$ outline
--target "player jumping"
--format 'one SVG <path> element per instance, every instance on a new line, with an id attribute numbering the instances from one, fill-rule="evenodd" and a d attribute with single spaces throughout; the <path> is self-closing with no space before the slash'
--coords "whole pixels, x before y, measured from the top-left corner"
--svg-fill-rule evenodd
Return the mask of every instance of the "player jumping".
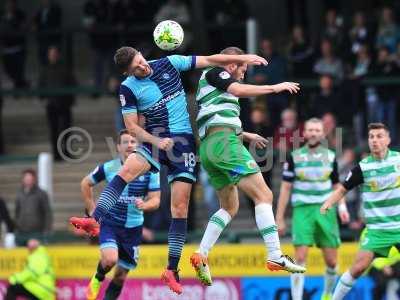
<path id="1" fill-rule="evenodd" d="M 323 125 L 321 119 L 313 118 L 305 122 L 304 135 L 307 143 L 302 147 L 293 151 L 284 165 L 283 172 L 283 180 L 281 186 L 277 212 L 278 233 L 284 234 L 286 229 L 284 218 L 286 208 L 291 194 L 291 200 L 293 208 L 292 227 L 292 238 L 295 249 L 295 258 L 298 263 L 305 264 L 309 247 L 315 245 L 321 249 L 327 267 L 324 278 L 324 290 L 321 300 L 330 300 L 336 281 L 337 249 L 340 244 L 339 228 L 335 209 L 324 216 L 319 213 L 320 206 L 339 184 L 338 169 L 335 153 L 322 145 L 321 142 L 324 137 Z M 304 274 L 291 274 L 291 292 L 293 300 L 303 300 Z M 339 208 L 339 214 L 342 222 L 346 224 L 349 220 L 349 215 L 343 198 Z"/>
<path id="2" fill-rule="evenodd" d="M 393 246 L 400 250 L 400 152 L 391 151 L 388 147 L 390 143 L 390 136 L 388 128 L 383 123 L 372 123 L 368 125 L 368 143 L 371 154 L 359 162 L 357 166 L 351 170 L 343 184 L 339 186 L 321 207 L 321 213 L 325 214 L 350 190 L 357 186 L 361 185 L 361 190 L 365 222 L 368 230 L 364 237 L 360 240 L 361 247 L 351 268 L 342 275 L 335 289 L 332 299 L 337 300 L 343 299 L 353 286 L 357 278 L 361 276 L 371 263 L 376 256 L 387 257 L 390 251 Z"/>
<path id="3" fill-rule="evenodd" d="M 203 166 L 209 175 L 211 183 L 217 192 L 221 207 L 210 219 L 198 250 L 192 255 L 190 259 L 200 281 L 206 285 L 211 285 L 212 281 L 207 260 L 208 253 L 216 242 L 223 230 L 237 213 L 239 205 L 238 188 L 244 191 L 255 203 L 255 215 L 257 226 L 264 240 L 268 253 L 267 268 L 271 270 L 285 270 L 289 272 L 305 272 L 305 268 L 297 264 L 288 256 L 282 255 L 279 238 L 272 209 L 272 193 L 266 184 L 258 166 L 238 136 L 242 134 L 243 140 L 265 148 L 267 141 L 258 135 L 249 133 L 243 133 L 239 116 L 240 110 L 238 97 L 249 97 L 286 91 L 296 94 L 299 89 L 298 83 L 286 82 L 274 85 L 265 85 L 259 86 L 239 83 L 244 77 L 248 64 L 233 62 L 222 67 L 209 68 L 203 72 L 200 79 L 196 98 L 200 106 L 197 122 L 201 139 L 200 152 L 200 159 Z M 229 55 L 239 55 L 243 53 L 241 49 L 234 47 L 230 47 L 220 52 Z"/>
<path id="4" fill-rule="evenodd" d="M 117 50 L 114 59 L 117 66 L 127 77 L 120 87 L 120 98 L 125 124 L 131 134 L 143 143 L 133 154 L 128 157 L 122 168 L 101 194 L 92 218 L 84 218 L 74 219 L 73 224 L 80 227 L 89 232 L 105 219 L 108 212 L 115 203 L 128 182 L 149 171 L 159 171 L 160 163 L 168 166 L 168 180 L 171 185 L 171 208 L 172 220 L 168 235 L 168 265 L 160 278 L 176 293 L 182 293 L 182 287 L 179 282 L 178 265 L 186 237 L 188 204 L 192 185 L 195 181 L 196 153 L 196 145 L 190 124 L 185 94 L 180 77 L 180 72 L 196 68 L 202 68 L 230 63 L 239 64 L 251 64 L 255 65 L 266 64 L 265 59 L 255 55 L 226 55 L 220 54 L 208 56 L 184 56 L 174 55 L 148 62 L 138 51 L 130 47 L 123 47 Z M 140 114 L 145 117 L 145 129 L 141 128 L 138 122 Z"/>
<path id="5" fill-rule="evenodd" d="M 104 300 L 113 300 L 117 299 L 121 292 L 125 280 L 130 270 L 134 269 L 137 265 L 139 253 L 138 248 L 141 242 L 143 226 L 143 211 L 151 211 L 157 209 L 160 203 L 160 190 L 159 173 L 152 173 L 148 172 L 128 184 L 123 191 L 117 202 L 109 211 L 109 217 L 104 219 L 100 226 L 100 234 L 99 238 L 101 253 L 101 259 L 98 265 L 96 274 L 92 277 L 86 290 L 86 296 L 88 300 L 96 300 L 106 274 L 118 263 L 113 278 L 106 291 Z M 93 196 L 93 186 L 104 180 L 110 182 L 121 169 L 124 162 L 133 151 L 136 144 L 134 139 L 127 130 L 122 130 L 118 135 L 117 149 L 120 157 L 100 165 L 89 175 L 84 178 L 81 183 L 82 194 L 87 211 L 91 213 L 95 207 Z"/>

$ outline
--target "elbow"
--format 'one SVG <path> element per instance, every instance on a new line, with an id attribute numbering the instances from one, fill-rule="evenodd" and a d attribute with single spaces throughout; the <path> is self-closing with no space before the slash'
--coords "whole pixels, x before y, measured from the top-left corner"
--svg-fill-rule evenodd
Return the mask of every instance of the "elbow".
<path id="1" fill-rule="evenodd" d="M 156 200 L 154 205 L 153 210 L 157 210 L 160 206 L 160 200 L 159 198 L 157 202 Z"/>

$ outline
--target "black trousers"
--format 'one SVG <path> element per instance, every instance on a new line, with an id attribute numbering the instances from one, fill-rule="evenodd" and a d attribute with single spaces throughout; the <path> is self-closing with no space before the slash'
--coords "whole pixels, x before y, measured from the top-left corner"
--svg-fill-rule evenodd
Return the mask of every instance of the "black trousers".
<path id="1" fill-rule="evenodd" d="M 47 115 L 49 127 L 50 135 L 51 142 L 53 155 L 55 160 L 61 160 L 62 158 L 60 155 L 59 150 L 57 146 L 57 142 L 60 135 L 63 131 L 71 127 L 72 118 L 71 113 L 71 106 L 59 106 L 47 105 Z M 67 135 L 65 135 L 60 144 L 60 150 L 65 156 L 70 157 L 70 155 L 65 143 L 67 139 Z"/>
<path id="2" fill-rule="evenodd" d="M 4 54 L 2 55 L 4 67 L 4 69 L 7 74 L 13 82 L 15 88 L 20 88 L 27 87 L 27 83 L 25 79 L 25 67 L 26 55 L 24 50 L 18 52 L 10 54 Z"/>
<path id="3" fill-rule="evenodd" d="M 16 284 L 14 285 L 9 285 L 7 292 L 5 296 L 4 300 L 16 300 L 18 296 L 22 296 L 25 297 L 30 300 L 38 300 L 38 298 L 32 294 L 21 285 L 20 284 Z"/>

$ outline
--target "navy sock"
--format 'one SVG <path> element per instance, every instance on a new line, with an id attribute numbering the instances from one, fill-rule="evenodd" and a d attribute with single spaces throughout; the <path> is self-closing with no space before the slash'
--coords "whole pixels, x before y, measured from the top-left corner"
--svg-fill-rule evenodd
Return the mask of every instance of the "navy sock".
<path id="1" fill-rule="evenodd" d="M 187 218 L 173 218 L 169 229 L 168 238 L 168 244 L 169 248 L 168 255 L 168 270 L 177 270 L 183 247 L 186 239 L 187 223 Z"/>
<path id="2" fill-rule="evenodd" d="M 93 217 L 100 223 L 102 218 L 107 214 L 111 207 L 115 205 L 127 184 L 123 178 L 118 175 L 116 175 L 109 183 L 103 191 L 100 196 L 95 210 L 93 213 Z"/>
<path id="3" fill-rule="evenodd" d="M 123 285 L 119 285 L 111 281 L 108 287 L 107 288 L 105 295 L 104 300 L 116 300 L 119 296 L 122 290 Z"/>
<path id="4" fill-rule="evenodd" d="M 103 281 L 105 277 L 105 276 L 108 272 L 108 271 L 104 269 L 101 263 L 102 262 L 99 262 L 97 267 L 97 271 L 95 276 L 99 281 Z"/>

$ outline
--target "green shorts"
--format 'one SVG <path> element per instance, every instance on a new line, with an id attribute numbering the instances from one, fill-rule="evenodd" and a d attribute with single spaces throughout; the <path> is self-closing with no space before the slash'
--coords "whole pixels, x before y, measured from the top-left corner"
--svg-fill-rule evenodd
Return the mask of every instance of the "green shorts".
<path id="1" fill-rule="evenodd" d="M 249 152 L 244 146 L 238 136 L 234 132 L 218 131 L 211 134 L 201 141 L 200 148 L 200 160 L 202 165 L 209 175 L 211 185 L 218 190 L 230 184 L 237 184 L 242 178 L 251 174 L 258 173 L 260 170 L 257 164 Z"/>
<path id="2" fill-rule="evenodd" d="M 335 209 L 329 210 L 325 216 L 320 213 L 320 204 L 309 204 L 307 205 L 294 206 L 293 210 L 292 227 L 292 237 L 294 246 L 313 246 L 315 245 L 320 248 L 338 248 L 340 245 L 340 239 L 339 228 Z"/>
<path id="3" fill-rule="evenodd" d="M 371 229 L 367 229 L 366 234 L 361 236 L 360 245 L 361 250 L 364 250 L 374 252 L 378 256 L 387 257 L 390 251 L 393 246 L 397 247 L 400 251 L 400 234 L 399 230 L 385 230 Z"/>

